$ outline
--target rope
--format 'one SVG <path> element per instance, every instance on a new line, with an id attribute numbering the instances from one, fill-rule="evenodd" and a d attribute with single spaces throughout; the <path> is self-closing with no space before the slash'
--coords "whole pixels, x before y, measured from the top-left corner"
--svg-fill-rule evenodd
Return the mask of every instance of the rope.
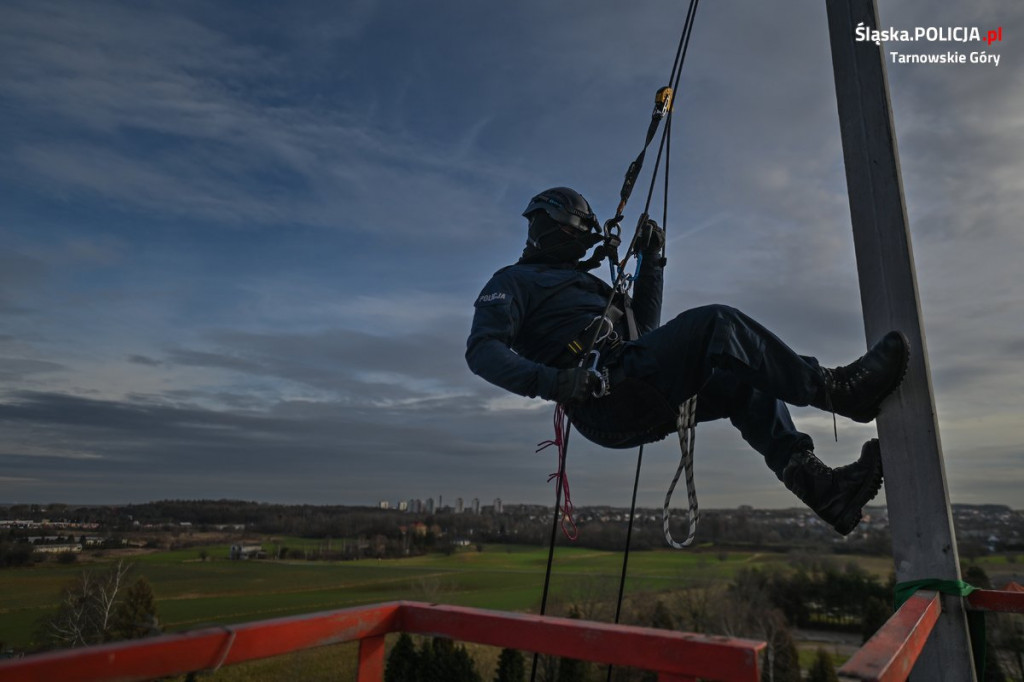
<path id="1" fill-rule="evenodd" d="M 690 545 L 695 538 L 699 517 L 699 511 L 694 482 L 693 467 L 693 455 L 695 439 L 696 413 L 696 396 L 692 396 L 681 405 L 677 419 L 677 423 L 681 454 L 680 462 L 665 498 L 663 509 L 663 529 L 666 541 L 672 548 L 681 549 Z M 684 471 L 688 502 L 689 528 L 687 538 L 679 544 L 673 539 L 670 529 L 670 502 L 680 476 Z"/>
<path id="2" fill-rule="evenodd" d="M 618 591 L 617 603 L 613 623 L 619 624 L 628 570 L 629 551 L 636 512 L 636 503 L 644 448 L 642 444 L 639 448 L 636 467 L 629 519 L 625 544 L 626 548 L 623 554 L 623 558 Z M 607 669 L 607 682 L 611 682 L 613 666 L 609 665 Z"/>
<path id="3" fill-rule="evenodd" d="M 218 653 L 217 659 L 214 665 L 210 668 L 200 671 L 192 671 L 186 674 L 185 679 L 186 682 L 196 682 L 200 676 L 212 675 L 221 669 L 229 654 L 235 642 L 237 634 L 232 627 L 224 625 L 218 625 L 223 629 L 227 636 Z"/>
<path id="4" fill-rule="evenodd" d="M 553 445 L 558 449 L 558 458 L 559 462 L 558 471 L 549 478 L 555 477 L 556 482 L 555 501 L 555 512 L 551 529 L 548 554 L 540 610 L 540 615 L 545 615 L 549 592 L 552 570 L 555 543 L 560 520 L 562 521 L 563 533 L 565 533 L 564 523 L 565 515 L 561 505 L 563 488 L 563 484 L 567 484 L 567 477 L 565 470 L 568 441 L 570 430 L 570 423 L 563 405 L 557 403 L 554 414 L 554 421 L 555 439 L 539 443 L 536 453 Z M 533 656 L 530 681 L 535 682 L 538 664 L 538 655 L 535 651 Z M 571 507 L 566 489 L 566 506 Z"/>
<path id="5" fill-rule="evenodd" d="M 556 519 L 561 519 L 561 529 L 567 539 L 574 542 L 578 537 L 578 529 L 573 517 L 574 506 L 571 500 L 566 464 L 568 437 L 571 426 L 563 404 L 556 404 L 553 421 L 555 435 L 554 439 L 540 442 L 535 453 L 552 446 L 556 447 L 558 455 L 558 470 L 548 476 L 548 482 L 557 479 L 556 488 Z"/>
<path id="6" fill-rule="evenodd" d="M 616 293 L 627 293 L 630 284 L 624 266 L 630 255 L 635 255 L 641 227 L 647 218 L 663 154 L 669 150 L 674 93 L 678 87 L 699 0 L 690 1 L 669 79 L 671 89 L 666 93 L 664 87 L 656 97 L 656 106 L 665 106 L 660 115 L 656 111 L 649 125 L 644 147 L 627 171 L 615 217 L 605 225 L 607 255 L 612 272 L 612 291 L 601 317 L 608 317 Z M 548 480 L 556 479 L 555 519 L 553 523 L 540 614 L 545 613 L 550 582 L 557 526 L 561 520 L 562 532 L 571 540 L 575 540 L 579 532 L 572 518 L 572 504 L 570 500 L 565 464 L 570 423 L 561 404 L 555 408 L 555 439 L 539 444 L 538 451 L 554 445 L 559 451 L 559 469 Z M 645 206 L 623 261 L 616 263 L 615 247 L 618 243 L 617 233 L 613 244 L 612 228 L 616 229 L 640 171 L 647 151 L 662 115 L 668 117 L 663 129 Z M 674 544 L 668 531 L 668 504 L 679 474 L 678 470 L 666 499 L 665 532 L 670 545 L 678 548 L 690 544 L 695 534 L 697 517 L 696 496 L 693 489 L 692 454 L 696 397 L 685 402 L 680 411 L 680 435 L 682 443 L 683 436 L 684 408 L 688 407 L 688 449 L 687 483 L 690 502 L 690 536 L 683 545 Z M 631 533 L 643 451 L 642 445 L 638 454 L 636 479 L 634 485 L 633 500 L 616 612 L 616 623 L 620 614 L 630 546 Z M 666 156 L 666 167 L 663 227 L 667 225 L 668 163 Z M 536 679 L 538 656 L 534 654 L 530 682 Z M 598 339 L 596 334 L 584 356 L 589 356 Z M 565 492 L 565 506 L 560 506 L 563 487 Z M 609 666 L 608 675 L 610 680 L 612 670 Z"/>
<path id="7" fill-rule="evenodd" d="M 230 652 L 235 641 L 237 634 L 235 630 L 229 626 L 222 626 L 225 631 L 228 635 L 223 646 L 217 661 L 213 668 L 208 671 L 212 674 L 217 671 L 222 667 Z"/>

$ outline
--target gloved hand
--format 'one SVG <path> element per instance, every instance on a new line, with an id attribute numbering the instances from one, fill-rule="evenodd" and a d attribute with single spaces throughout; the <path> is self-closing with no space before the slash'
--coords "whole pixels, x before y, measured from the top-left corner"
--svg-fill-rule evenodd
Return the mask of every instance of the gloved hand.
<path id="1" fill-rule="evenodd" d="M 593 393 L 601 389 L 601 381 L 597 376 L 586 368 L 575 367 L 561 370 L 557 373 L 554 401 L 561 403 L 581 403 L 593 397 Z"/>
<path id="2" fill-rule="evenodd" d="M 665 243 L 665 231 L 652 219 L 648 217 L 642 225 L 639 230 L 637 246 L 638 251 L 646 257 L 660 257 Z"/>

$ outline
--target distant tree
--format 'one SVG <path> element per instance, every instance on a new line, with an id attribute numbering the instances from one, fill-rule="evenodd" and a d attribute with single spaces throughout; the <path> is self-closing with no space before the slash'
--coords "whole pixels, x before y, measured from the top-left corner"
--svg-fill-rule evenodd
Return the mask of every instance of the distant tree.
<path id="1" fill-rule="evenodd" d="M 985 665 L 983 682 L 1003 682 L 1007 679 L 1001 665 L 999 653 L 1003 639 L 1001 635 L 1001 622 L 997 614 L 985 614 L 981 617 L 985 620 L 987 628 L 993 631 L 993 636 L 985 637 L 985 651 L 984 655 Z M 972 563 L 963 570 L 963 580 L 969 584 L 982 589 L 992 589 L 992 584 L 989 577 L 982 567 Z"/>
<path id="2" fill-rule="evenodd" d="M 497 669 L 493 682 L 523 682 L 525 674 L 525 661 L 521 652 L 513 649 L 503 648 L 499 657 Z"/>
<path id="3" fill-rule="evenodd" d="M 964 581 L 977 588 L 984 589 L 991 589 L 992 585 L 989 577 L 982 567 L 976 564 L 971 564 L 962 571 Z"/>
<path id="4" fill-rule="evenodd" d="M 35 548 L 30 544 L 26 542 L 0 542 L 0 567 L 6 567 L 23 566 L 32 563 L 32 556 Z"/>
<path id="5" fill-rule="evenodd" d="M 85 571 L 61 590 L 57 612 L 41 622 L 39 634 L 43 646 L 49 648 L 63 648 L 83 646 L 111 641 L 114 637 L 115 613 L 127 587 L 130 565 L 120 561 L 103 572 Z"/>
<path id="6" fill-rule="evenodd" d="M 807 682 L 838 682 L 838 677 L 831 657 L 828 652 L 819 647 L 816 652 L 815 658 L 809 670 L 807 678 Z"/>
<path id="7" fill-rule="evenodd" d="M 111 626 L 111 639 L 135 639 L 160 634 L 154 595 L 150 584 L 145 577 L 139 577 L 125 592 L 117 604 Z"/>
<path id="8" fill-rule="evenodd" d="M 586 678 L 586 663 L 577 659 L 561 658 L 558 663 L 557 674 L 555 678 L 555 682 L 583 682 Z M 577 607 L 573 606 L 569 612 L 568 617 L 574 619 L 581 619 L 581 614 Z"/>
<path id="9" fill-rule="evenodd" d="M 557 674 L 555 678 L 556 682 L 585 682 L 586 678 L 586 662 L 575 659 L 563 658 L 559 660 Z"/>
<path id="10" fill-rule="evenodd" d="M 474 664 L 465 647 L 460 645 L 456 646 L 453 641 L 447 638 L 436 637 L 428 642 L 424 642 L 419 658 L 419 675 L 416 682 L 481 682 L 481 678 L 475 669 Z"/>
<path id="11" fill-rule="evenodd" d="M 676 615 L 677 627 L 681 630 L 696 633 L 705 633 L 710 632 L 717 617 L 717 599 L 721 590 L 708 586 L 702 586 L 685 590 L 674 600 Z"/>
<path id="12" fill-rule="evenodd" d="M 762 682 L 801 682 L 801 673 L 797 648 L 790 629 L 784 626 L 774 629 L 768 643 L 769 660 L 762 673 Z"/>
<path id="13" fill-rule="evenodd" d="M 422 643 L 417 655 L 418 670 L 414 679 L 417 682 L 442 682 L 444 678 L 443 662 L 437 662 L 438 654 L 436 648 L 430 640 L 424 640 Z"/>
<path id="14" fill-rule="evenodd" d="M 871 638 L 893 613 L 891 606 L 886 602 L 877 597 L 870 597 L 865 601 L 862 617 L 862 624 L 861 635 L 864 642 Z"/>
<path id="15" fill-rule="evenodd" d="M 419 682 L 418 672 L 420 661 L 416 648 L 410 636 L 406 633 L 402 633 L 392 649 L 387 660 L 384 678 L 384 682 Z"/>
<path id="16" fill-rule="evenodd" d="M 675 630 L 675 625 L 673 617 L 669 610 L 665 605 L 663 601 L 658 600 L 655 605 L 651 619 L 651 627 L 668 630 Z"/>
<path id="17" fill-rule="evenodd" d="M 451 662 L 448 679 L 452 682 L 482 682 L 479 674 L 475 668 L 475 664 L 465 647 L 460 645 L 455 647 L 451 658 Z"/>

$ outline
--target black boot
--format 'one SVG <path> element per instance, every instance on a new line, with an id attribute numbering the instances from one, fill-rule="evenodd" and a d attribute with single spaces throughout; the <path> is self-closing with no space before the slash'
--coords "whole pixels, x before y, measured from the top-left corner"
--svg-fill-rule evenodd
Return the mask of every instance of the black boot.
<path id="1" fill-rule="evenodd" d="M 823 387 L 811 405 L 820 409 L 844 416 L 861 423 L 870 422 L 879 414 L 881 402 L 899 386 L 906 372 L 909 358 L 909 342 L 901 332 L 893 331 L 885 335 L 868 353 L 849 365 L 832 369 L 821 368 Z"/>
<path id="2" fill-rule="evenodd" d="M 848 535 L 862 519 L 862 507 L 878 494 L 882 481 L 882 470 L 879 445 L 877 439 L 872 439 L 863 446 L 860 458 L 854 463 L 833 470 L 823 463 L 809 450 L 793 453 L 782 474 L 784 484 L 820 517 L 843 535 Z"/>

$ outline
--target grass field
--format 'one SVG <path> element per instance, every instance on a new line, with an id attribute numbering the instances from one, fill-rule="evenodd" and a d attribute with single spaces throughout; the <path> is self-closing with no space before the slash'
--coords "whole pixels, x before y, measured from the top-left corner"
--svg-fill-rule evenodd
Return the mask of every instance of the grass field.
<path id="1" fill-rule="evenodd" d="M 192 629 L 212 624 L 229 624 L 401 599 L 429 601 L 504 610 L 538 610 L 547 553 L 543 548 L 491 545 L 478 552 L 474 550 L 447 555 L 436 554 L 397 560 L 366 560 L 347 562 L 289 561 L 229 561 L 227 546 L 206 547 L 209 560 L 200 561 L 200 549 L 158 552 L 131 557 L 137 573 L 145 576 L 154 588 L 161 625 L 168 631 Z M 664 550 L 631 554 L 628 588 L 629 594 L 662 592 L 729 580 L 743 567 L 787 566 L 788 554 Z M 9 647 L 26 647 L 40 618 L 55 609 L 60 588 L 84 570 L 96 570 L 117 557 L 113 554 L 101 560 L 65 566 L 51 561 L 31 567 L 0 571 L 0 642 Z M 556 553 L 551 592 L 555 600 L 614 599 L 621 567 L 621 554 L 577 548 L 559 548 Z M 857 557 L 855 561 L 884 579 L 892 568 L 888 559 Z M 850 561 L 852 557 L 837 557 L 840 562 Z"/>
<path id="2" fill-rule="evenodd" d="M 546 549 L 517 546 L 485 546 L 483 551 L 466 551 L 447 556 L 439 554 L 396 560 L 365 560 L 349 562 L 273 561 L 229 561 L 227 546 L 205 547 L 210 560 L 200 561 L 200 548 L 144 554 L 130 558 L 138 572 L 149 580 L 156 596 L 160 622 L 167 631 L 190 629 L 216 623 L 228 624 L 400 599 L 421 600 L 505 610 L 534 610 L 538 607 L 547 554 Z M 26 646 L 40 618 L 55 608 L 60 588 L 84 570 L 94 570 L 115 559 L 114 555 L 100 561 L 67 565 L 49 562 L 32 567 L 0 571 L 0 642 L 18 648 Z M 664 591 L 729 579 L 743 566 L 786 565 L 786 554 L 768 554 L 665 551 L 632 553 L 628 586 L 630 593 Z M 585 593 L 614 597 L 621 567 L 621 554 L 576 548 L 558 548 L 553 573 L 552 594 L 575 600 Z M 866 559 L 871 569 L 883 574 L 889 570 L 886 560 Z M 299 546 L 299 541 L 285 542 L 290 547 Z"/>

